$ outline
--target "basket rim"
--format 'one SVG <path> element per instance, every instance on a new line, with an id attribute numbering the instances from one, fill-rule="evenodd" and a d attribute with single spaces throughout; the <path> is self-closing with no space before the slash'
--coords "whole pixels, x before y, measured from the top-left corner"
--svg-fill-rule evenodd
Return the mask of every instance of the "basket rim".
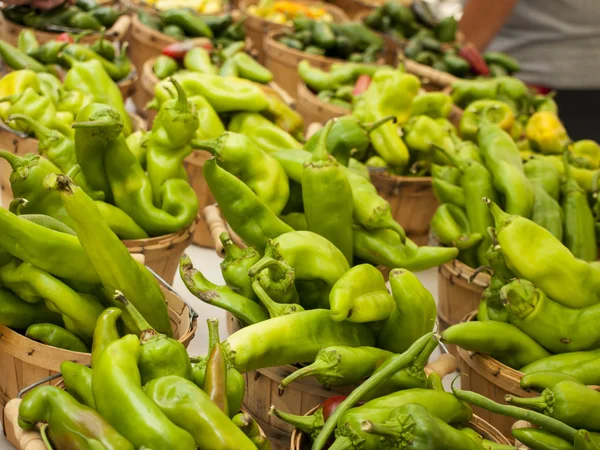
<path id="1" fill-rule="evenodd" d="M 473 274 L 476 269 L 456 259 L 445 263 L 439 267 L 440 272 L 443 269 L 447 270 L 450 274 L 452 276 L 463 278 L 468 281 Z M 491 279 L 490 275 L 484 272 L 480 272 L 470 283 L 480 287 L 485 288 L 488 286 Z"/>
<path id="2" fill-rule="evenodd" d="M 200 219 L 198 214 L 192 223 L 186 227 L 176 232 L 164 235 L 147 238 L 126 240 L 121 240 L 121 242 L 129 248 L 132 248 L 136 246 L 144 247 L 152 245 L 161 245 L 167 247 L 171 245 L 176 239 L 186 235 L 192 235 Z"/>
<path id="3" fill-rule="evenodd" d="M 370 169 L 369 171 L 371 176 L 374 176 L 383 178 L 392 179 L 402 183 L 411 184 L 426 184 L 431 185 L 432 178 L 431 176 L 421 177 L 415 177 L 400 175 L 396 175 L 391 173 L 384 170 L 376 170 Z"/>

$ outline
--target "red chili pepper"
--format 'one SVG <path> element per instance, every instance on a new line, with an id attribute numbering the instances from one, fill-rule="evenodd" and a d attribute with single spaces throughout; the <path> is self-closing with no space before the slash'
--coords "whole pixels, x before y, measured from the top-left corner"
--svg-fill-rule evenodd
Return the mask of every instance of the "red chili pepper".
<path id="1" fill-rule="evenodd" d="M 345 396 L 335 396 L 329 398 L 322 403 L 323 413 L 324 420 L 326 421 L 337 408 L 347 397 Z"/>
<path id="2" fill-rule="evenodd" d="M 359 76 L 356 82 L 352 92 L 353 95 L 356 96 L 360 95 L 366 91 L 369 86 L 371 82 L 371 77 L 368 75 L 364 74 Z"/>
<path id="3" fill-rule="evenodd" d="M 211 41 L 206 38 L 196 38 L 174 43 L 169 45 L 162 50 L 162 54 L 168 56 L 177 60 L 182 60 L 187 52 L 193 48 L 198 47 L 204 48 L 209 51 L 213 51 L 213 46 Z"/>
<path id="4" fill-rule="evenodd" d="M 62 33 L 61 32 L 55 40 L 59 42 L 63 42 L 74 43 L 74 39 L 73 38 L 69 33 L 65 32 Z"/>
<path id="5" fill-rule="evenodd" d="M 468 61 L 470 65 L 472 70 L 477 74 L 486 76 L 490 74 L 489 68 L 483 57 L 477 48 L 471 43 L 466 43 L 460 47 L 459 51 L 459 55 L 463 58 Z"/>

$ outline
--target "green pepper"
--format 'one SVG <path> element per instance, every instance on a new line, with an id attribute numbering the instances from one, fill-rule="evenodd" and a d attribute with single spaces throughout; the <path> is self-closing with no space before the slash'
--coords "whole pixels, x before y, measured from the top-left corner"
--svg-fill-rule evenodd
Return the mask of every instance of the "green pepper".
<path id="1" fill-rule="evenodd" d="M 512 428 L 512 434 L 518 441 L 532 449 L 548 450 L 546 449 L 555 450 L 573 450 L 573 444 L 561 437 L 539 428 Z"/>
<path id="2" fill-rule="evenodd" d="M 70 17 L 67 23 L 68 26 L 72 28 L 87 30 L 101 30 L 102 26 L 99 20 L 90 13 L 83 11 L 79 11 Z"/>
<path id="3" fill-rule="evenodd" d="M 47 431 L 50 441 L 58 448 L 78 447 L 83 448 L 91 448 L 101 446 L 106 449 L 117 450 L 133 450 L 134 446 L 105 420 L 102 415 L 90 408 L 79 403 L 65 391 L 53 386 L 41 386 L 26 395 L 19 407 L 19 426 L 26 430 L 33 430 L 36 424 L 42 422 L 47 424 Z"/>
<path id="4" fill-rule="evenodd" d="M 488 65 L 492 64 L 496 64 L 506 69 L 510 73 L 518 72 L 520 69 L 520 65 L 516 59 L 505 53 L 499 52 L 487 52 L 483 54 L 484 59 Z"/>
<path id="5" fill-rule="evenodd" d="M 456 39 L 456 35 L 458 27 L 458 23 L 456 19 L 452 16 L 448 16 L 443 19 L 438 23 L 434 29 L 434 32 L 438 40 L 442 42 L 454 42 Z"/>
<path id="6" fill-rule="evenodd" d="M 568 425 L 580 429 L 587 429 L 598 432 L 600 428 L 594 407 L 600 400 L 600 393 L 590 389 L 582 384 L 569 381 L 563 381 L 554 386 L 553 388 L 545 389 L 540 397 L 528 398 L 521 398 L 511 395 L 507 395 L 506 399 L 509 404 L 519 406 L 524 406 L 543 413 Z"/>
<path id="7" fill-rule="evenodd" d="M 4 288 L 0 288 L 0 324 L 7 326 L 16 330 L 25 330 L 32 325 L 39 323 L 49 323 L 61 325 L 63 322 L 59 314 L 49 309 L 44 302 L 39 302 L 33 304 L 26 302 L 10 291 Z"/>
<path id="8" fill-rule="evenodd" d="M 60 366 L 60 370 L 65 387 L 68 393 L 72 395 L 78 402 L 95 410 L 95 403 L 92 391 L 92 369 L 86 366 L 70 361 L 63 361 Z"/>
<path id="9" fill-rule="evenodd" d="M 103 219 L 114 233 L 122 240 L 145 239 L 149 237 L 149 236 L 129 215 L 119 208 L 111 204 L 100 201 L 94 201 L 99 210 Z"/>
<path id="10" fill-rule="evenodd" d="M 353 47 L 360 51 L 364 51 L 370 46 L 376 47 L 382 49 L 384 45 L 382 38 L 367 28 L 366 26 L 359 22 L 347 22 L 345 23 L 333 23 L 329 24 L 333 31 L 337 35 L 342 35 L 348 38 L 352 44 Z"/>
<path id="11" fill-rule="evenodd" d="M 66 136 L 72 138 L 73 134 L 71 127 L 71 123 L 67 123 L 61 120 L 56 112 L 52 99 L 44 95 L 40 95 L 31 88 L 27 88 L 10 107 L 7 115 L 22 114 L 30 116 L 38 122 L 45 126 L 59 131 Z M 21 131 L 27 132 L 31 131 L 27 124 L 18 121 L 7 124 L 12 128 Z"/>
<path id="12" fill-rule="evenodd" d="M 577 161 L 581 167 L 589 169 L 598 169 L 600 166 L 600 145 L 592 140 L 581 140 L 573 143 L 569 148 L 569 159 Z"/>
<path id="13" fill-rule="evenodd" d="M 198 119 L 199 125 L 196 130 L 196 139 L 213 139 L 218 137 L 226 131 L 224 125 L 212 106 L 203 96 L 196 95 L 188 98 L 188 103 L 193 106 Z"/>
<path id="14" fill-rule="evenodd" d="M 0 58 L 10 67 L 15 70 L 21 70 L 25 69 L 37 72 L 49 72 L 48 68 L 24 52 L 4 41 L 0 41 Z"/>
<path id="15" fill-rule="evenodd" d="M 76 292 L 64 283 L 51 275 L 47 272 L 28 263 L 14 259 L 0 267 L 0 278 L 2 285 L 16 293 L 27 302 L 36 303 L 43 300 L 49 308 L 61 314 L 65 323 L 67 330 L 84 339 L 87 343 L 91 341 L 96 320 L 101 313 L 103 308 L 98 300 L 91 295 Z M 59 335 L 56 340 L 61 340 Z"/>
<path id="16" fill-rule="evenodd" d="M 452 204 L 442 204 L 437 209 L 432 219 L 430 224 L 432 232 L 437 236 L 441 243 L 459 248 L 459 250 L 467 250 L 478 244 L 484 237 L 479 233 L 472 233 L 470 229 L 470 225 L 466 214 L 462 208 Z"/>
<path id="17" fill-rule="evenodd" d="M 158 16 L 154 14 L 149 13 L 141 9 L 137 13 L 138 18 L 142 24 L 150 28 L 155 30 L 160 31 L 162 24 L 162 19 Z"/>
<path id="18" fill-rule="evenodd" d="M 566 146 L 570 141 L 566 131 L 563 125 L 556 114 L 546 111 L 541 111 L 533 114 L 529 119 L 526 126 L 526 135 L 533 148 L 545 154 L 559 154 L 563 152 Z"/>
<path id="19" fill-rule="evenodd" d="M 558 196 L 554 197 L 558 192 L 554 191 L 559 187 L 560 178 L 558 172 L 551 163 L 537 159 L 533 159 L 524 164 L 525 173 L 529 180 L 534 190 L 534 201 L 531 219 L 551 232 L 557 239 L 562 240 L 563 234 L 563 211 L 557 200 Z M 550 187 L 552 191 L 550 192 L 546 190 L 546 186 Z"/>
<path id="20" fill-rule="evenodd" d="M 45 179 L 45 187 L 60 192 L 65 208 L 73 220 L 75 230 L 82 245 L 87 251 L 101 279 L 105 291 L 110 299 L 115 290 L 120 290 L 140 311 L 148 322 L 159 332 L 172 336 L 172 332 L 164 296 L 157 282 L 147 269 L 132 258 L 126 248 L 103 220 L 97 207 L 91 199 L 65 176 L 52 174 Z M 126 317 L 128 327 L 132 330 L 137 330 L 130 319 Z"/>
<path id="21" fill-rule="evenodd" d="M 304 119 L 300 114 L 289 106 L 279 97 L 272 92 L 269 92 L 267 96 L 267 100 L 269 104 L 267 108 L 260 112 L 279 127 L 296 137 L 302 137 L 304 132 Z"/>
<path id="22" fill-rule="evenodd" d="M 244 323 L 249 325 L 267 320 L 269 316 L 261 305 L 235 292 L 230 288 L 226 286 L 217 286 L 206 279 L 202 273 L 194 268 L 190 258 L 184 254 L 181 259 L 180 266 L 180 274 L 183 281 L 186 286 L 191 293 L 202 301 L 219 307 L 228 311 Z"/>
<path id="23" fill-rule="evenodd" d="M 90 48 L 96 52 L 96 53 L 104 58 L 109 61 L 113 61 L 115 58 L 115 48 L 110 42 L 105 39 L 105 29 L 102 29 L 100 33 L 100 38 L 92 44 Z"/>
<path id="24" fill-rule="evenodd" d="M 232 240 L 228 234 L 224 232 L 219 237 L 225 252 L 225 257 L 220 264 L 223 277 L 229 287 L 239 294 L 250 299 L 255 299 L 256 297 L 252 288 L 252 281 L 247 273 L 251 266 L 255 264 L 262 257 L 254 247 L 239 248 Z"/>
<path id="25" fill-rule="evenodd" d="M 180 84 L 173 79 L 172 81 L 177 91 L 177 98 L 163 103 L 152 125 L 152 130 L 145 143 L 147 151 L 146 162 L 147 172 L 151 187 L 154 205 L 163 209 L 162 188 L 168 181 L 175 179 L 188 180 L 183 168 L 183 160 L 192 153 L 190 143 L 199 125 L 198 119 L 188 102 L 186 94 Z"/>
<path id="26" fill-rule="evenodd" d="M 498 82 L 494 79 L 477 79 L 475 80 L 461 80 L 455 81 L 452 85 L 452 91 L 451 95 L 453 100 L 456 105 L 463 108 L 475 100 L 492 99 L 496 99 L 498 91 Z"/>
<path id="27" fill-rule="evenodd" d="M 425 115 L 434 118 L 445 118 L 449 117 L 453 104 L 452 99 L 449 94 L 441 92 L 430 92 L 418 95 L 413 100 L 411 112 L 411 116 Z"/>
<path id="28" fill-rule="evenodd" d="M 442 60 L 446 67 L 448 72 L 458 77 L 462 77 L 469 73 L 471 69 L 471 66 L 467 60 L 459 56 L 448 53 L 444 54 L 444 55 Z"/>
<path id="29" fill-rule="evenodd" d="M 150 382 L 144 389 L 150 401 L 154 402 L 163 413 L 177 426 L 189 432 L 194 438 L 198 449 L 205 450 L 226 450 L 232 448 L 247 450 L 256 449 L 248 437 L 212 402 L 209 396 L 193 383 L 177 376 L 166 376 Z M 180 414 L 185 410 L 187 414 Z"/>
<path id="30" fill-rule="evenodd" d="M 3 76 L 0 80 L 0 98 L 4 99 L 4 98 L 23 93 L 28 88 L 32 88 L 36 93 L 41 93 L 40 81 L 35 71 L 29 70 L 15 70 Z"/>
<path id="31" fill-rule="evenodd" d="M 530 217 L 533 208 L 534 196 L 531 184 L 524 173 L 522 161 L 516 145 L 510 136 L 498 126 L 493 125 L 481 124 L 478 139 L 479 146 L 487 166 L 491 172 L 496 189 L 505 196 L 506 209 L 509 214 L 517 214 L 527 218 Z"/>
<path id="32" fill-rule="evenodd" d="M 521 369 L 526 374 L 521 380 L 521 387 L 525 389 L 542 387 L 541 388 L 552 387 L 560 381 L 568 380 L 577 382 L 587 385 L 596 385 L 599 379 L 598 374 L 598 368 L 600 364 L 600 360 L 596 351 L 588 351 L 584 352 L 575 352 L 567 354 L 563 354 L 537 361 Z M 572 358 L 567 360 L 565 356 Z"/>
<path id="33" fill-rule="evenodd" d="M 332 319 L 336 321 L 345 320 L 358 323 L 386 320 L 391 315 L 395 308 L 394 300 L 387 290 L 383 276 L 376 268 L 368 264 L 361 264 L 347 271 L 333 286 L 329 297 Z"/>
<path id="34" fill-rule="evenodd" d="M 173 76 L 182 86 L 188 96 L 203 95 L 217 113 L 236 111 L 261 111 L 269 107 L 266 94 L 257 86 L 244 80 L 232 78 L 225 78 L 218 76 L 198 73 L 180 72 Z M 172 97 L 170 87 L 172 83 L 166 79 L 155 85 L 155 101 L 151 106 L 158 106 Z"/>
<path id="35" fill-rule="evenodd" d="M 348 63 L 337 66 L 332 66 L 328 73 L 318 68 L 311 66 L 307 60 L 302 60 L 298 65 L 298 74 L 307 85 L 310 88 L 318 92 L 325 90 L 334 90 L 344 85 L 350 84 L 355 82 L 359 75 L 363 74 L 371 76 L 382 66 L 364 64 Z"/>
<path id="36" fill-rule="evenodd" d="M 31 57 L 44 64 L 60 64 L 62 61 L 61 57 L 59 56 L 68 44 L 67 42 L 63 42 L 51 40 L 32 50 L 28 53 Z"/>
<path id="37" fill-rule="evenodd" d="M 514 114 L 508 105 L 502 101 L 494 100 L 476 100 L 467 106 L 461 118 L 460 125 L 460 132 L 463 139 L 475 141 L 477 138 L 481 123 L 497 125 L 505 131 L 509 133 L 515 122 Z"/>
<path id="38" fill-rule="evenodd" d="M 284 149 L 301 148 L 301 144 L 287 132 L 278 127 L 260 114 L 249 112 L 242 112 L 234 115 L 231 119 L 228 126 L 229 131 L 246 135 L 257 147 L 266 152 L 271 153 Z"/>
<path id="39" fill-rule="evenodd" d="M 542 391 L 545 389 L 553 387 L 560 382 L 567 381 L 583 384 L 580 380 L 570 375 L 559 372 L 549 372 L 536 372 L 532 374 L 525 375 L 521 380 L 520 385 L 521 388 L 529 391 L 533 390 Z"/>
<path id="40" fill-rule="evenodd" d="M 209 26 L 197 15 L 185 9 L 177 9 L 173 8 L 162 12 L 160 16 L 164 24 L 169 25 L 176 25 L 183 29 L 187 36 L 196 37 L 204 37 L 213 38 L 213 33 Z"/>
<path id="41" fill-rule="evenodd" d="M 585 192 L 579 185 L 571 173 L 570 166 L 568 162 L 568 153 L 565 152 L 563 160 L 565 167 L 565 181 L 562 186 L 562 204 L 565 220 L 564 225 L 565 245 L 573 254 L 577 258 L 587 261 L 595 261 L 597 258 L 597 251 L 595 227 L 595 220 Z"/>
<path id="42" fill-rule="evenodd" d="M 188 51 L 185 56 L 183 62 L 185 69 L 195 72 L 206 73 L 206 74 L 217 75 L 217 68 L 213 65 L 211 61 L 210 54 L 206 49 L 199 47 L 195 47 Z"/>
<path id="43" fill-rule="evenodd" d="M 496 241 L 495 235 L 493 235 L 493 243 L 488 249 L 486 253 L 487 262 L 492 271 L 492 275 L 488 286 L 484 291 L 482 295 L 481 303 L 485 305 L 485 309 L 488 315 L 487 320 L 478 315 L 478 321 L 491 320 L 505 322 L 509 322 L 509 315 L 507 310 L 502 303 L 501 294 L 501 290 L 510 280 L 514 278 L 514 274 L 507 268 L 505 260 Z"/>
<path id="44" fill-rule="evenodd" d="M 120 309 L 115 307 L 109 307 L 103 311 L 101 315 L 98 317 L 94 331 L 92 347 L 92 368 L 96 365 L 102 353 L 110 343 L 119 339 L 120 338 L 117 326 L 117 322 L 120 318 L 122 313 Z"/>
<path id="45" fill-rule="evenodd" d="M 175 375 L 192 381 L 192 367 L 186 350 L 182 343 L 156 331 L 149 324 L 139 312 L 126 298 L 121 291 L 117 291 L 113 297 L 116 304 L 122 304 L 125 309 L 132 319 L 136 326 L 140 331 L 140 349 L 139 354 L 138 367 L 143 385 L 152 380 L 169 375 Z"/>
<path id="46" fill-rule="evenodd" d="M 332 321 L 328 310 L 316 309 L 282 316 L 243 328 L 232 335 L 223 343 L 228 359 L 242 373 L 260 368 L 276 366 L 294 363 L 301 361 L 312 361 L 320 349 L 333 345 L 341 345 L 353 347 L 374 345 L 374 338 L 366 326 L 345 321 L 339 322 Z M 264 336 L 273 336 L 273 339 L 264 340 Z"/>
<path id="47" fill-rule="evenodd" d="M 438 163 L 446 163 L 447 159 L 434 150 L 440 146 L 448 151 L 453 151 L 455 146 L 453 136 L 444 129 L 436 120 L 426 116 L 417 116 L 412 118 L 404 125 L 404 140 L 410 151 L 414 153 L 416 159 L 426 161 L 432 160 Z"/>
<path id="48" fill-rule="evenodd" d="M 289 199 L 289 187 L 287 175 L 277 161 L 268 153 L 263 151 L 253 143 L 252 139 L 244 135 L 231 132 L 225 132 L 215 139 L 202 141 L 198 140 L 192 140 L 192 148 L 206 150 L 213 154 L 222 167 L 245 183 L 257 196 L 260 200 L 272 210 L 274 214 L 280 214 Z"/>
<path id="49" fill-rule="evenodd" d="M 71 69 L 67 72 L 64 81 L 64 88 L 67 90 L 78 90 L 93 97 L 94 102 L 105 104 L 114 108 L 120 114 L 123 124 L 123 133 L 128 136 L 131 132 L 131 120 L 125 109 L 123 99 L 120 91 L 116 84 L 110 78 L 104 69 L 100 61 L 95 59 L 83 62 L 72 61 Z M 79 156 L 77 160 L 81 163 Z"/>
<path id="50" fill-rule="evenodd" d="M 222 213 L 230 226 L 248 245 L 254 246 L 260 251 L 264 250 L 268 239 L 276 237 L 293 230 L 279 219 L 254 193 L 251 189 L 235 176 L 218 166 L 215 159 L 211 159 L 204 164 L 203 173 L 211 192 L 220 206 Z"/>
<path id="51" fill-rule="evenodd" d="M 97 410 L 103 417 L 129 440 L 136 448 L 144 446 L 148 448 L 175 449 L 193 450 L 197 447 L 191 435 L 171 422 L 156 403 L 144 393 L 142 389 L 141 380 L 137 365 L 140 349 L 140 343 L 137 337 L 133 335 L 128 335 L 109 344 L 101 355 L 95 367 L 93 366 L 92 387 Z M 159 380 L 169 379 L 164 377 Z"/>
<path id="52" fill-rule="evenodd" d="M 573 450 L 596 450 L 600 449 L 600 438 L 594 436 L 589 432 L 585 430 L 578 430 L 575 436 Z"/>
<path id="53" fill-rule="evenodd" d="M 87 61 L 96 60 L 100 63 L 109 77 L 116 82 L 125 78 L 130 72 L 131 68 L 131 64 L 126 56 L 127 42 L 121 48 L 121 53 L 113 62 L 106 59 L 102 56 L 94 51 L 91 47 L 81 44 L 69 44 L 61 55 L 62 60 L 66 62 L 67 65 L 71 67 L 79 61 Z"/>
<path id="54" fill-rule="evenodd" d="M 329 133 L 334 123 L 330 121 L 326 126 L 314 150 L 311 161 L 305 165 L 302 175 L 302 183 L 303 201 L 308 229 L 324 237 L 341 250 L 348 262 L 352 263 L 352 193 L 350 184 L 344 171 L 332 156 L 328 154 L 326 144 Z M 331 211 L 336 211 L 336 220 L 332 220 Z"/>
<path id="55" fill-rule="evenodd" d="M 90 13 L 104 28 L 109 29 L 114 25 L 118 18 L 127 13 L 127 9 L 118 10 L 118 9 L 112 6 L 102 6 L 92 9 Z"/>
<path id="56" fill-rule="evenodd" d="M 232 57 L 232 58 L 236 65 L 240 77 L 262 84 L 267 84 L 272 81 L 273 75 L 270 71 L 245 52 L 239 52 Z"/>
<path id="57" fill-rule="evenodd" d="M 18 37 L 17 46 L 18 50 L 26 54 L 34 50 L 40 46 L 38 42 L 34 30 L 24 29 L 19 33 Z"/>
<path id="58" fill-rule="evenodd" d="M 89 352 L 88 348 L 82 340 L 74 334 L 62 327 L 58 325 L 47 323 L 38 323 L 27 328 L 25 335 L 31 339 L 41 342 L 46 345 L 71 351 L 85 353 Z"/>
<path id="59" fill-rule="evenodd" d="M 431 168 L 432 180 L 432 186 L 434 193 L 440 204 L 446 203 L 450 203 L 463 208 L 465 207 L 465 195 L 464 191 L 460 185 L 460 179 L 461 173 L 459 169 L 452 166 L 432 164 Z"/>
<path id="60" fill-rule="evenodd" d="M 161 33 L 165 34 L 167 36 L 174 38 L 178 40 L 182 40 L 186 38 L 186 35 L 184 30 L 179 26 L 171 24 L 172 25 L 168 25 L 164 26 L 160 29 Z"/>

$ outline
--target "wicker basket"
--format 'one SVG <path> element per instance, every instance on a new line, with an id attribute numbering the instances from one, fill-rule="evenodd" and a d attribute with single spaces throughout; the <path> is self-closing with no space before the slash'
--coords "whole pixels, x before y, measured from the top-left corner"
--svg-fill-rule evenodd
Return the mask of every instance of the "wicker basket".
<path id="1" fill-rule="evenodd" d="M 13 130 L 0 121 L 0 148 L 5 149 L 21 157 L 28 153 L 38 154 L 38 140 L 28 136 L 23 133 Z M 4 159 L 0 159 L 0 203 L 6 207 L 14 198 L 12 192 L 9 179 L 12 170 L 10 166 Z M 141 130 L 145 131 L 147 128 L 147 122 L 139 116 L 134 114 L 130 114 L 133 131 Z"/>
<path id="2" fill-rule="evenodd" d="M 49 32 L 32 29 L 10 21 L 6 20 L 2 14 L 0 14 L 0 33 L 1 39 L 9 43 L 14 46 L 17 46 L 18 37 L 21 31 L 26 30 L 30 30 L 34 31 L 36 38 L 40 44 L 56 39 L 60 32 Z M 122 15 L 111 28 L 106 31 L 105 38 L 111 41 L 122 41 L 127 33 L 131 23 L 131 18 L 127 15 Z M 95 32 L 82 38 L 80 42 L 85 43 L 94 43 L 98 38 L 100 32 Z"/>
<path id="3" fill-rule="evenodd" d="M 439 204 L 433 193 L 430 177 L 408 177 L 392 175 L 386 172 L 372 171 L 371 180 L 380 195 L 390 203 L 393 217 L 405 230 L 408 237 L 419 245 L 427 245 L 429 238 L 429 224 Z"/>
<path id="4" fill-rule="evenodd" d="M 486 439 L 499 444 L 510 445 L 510 441 L 499 431 L 490 424 L 480 417 L 474 414 L 469 422 L 468 426 L 484 437 Z M 294 429 L 291 436 L 290 446 L 290 450 L 310 450 L 310 441 L 299 429 Z M 317 408 L 314 408 L 305 414 L 307 415 L 313 414 Z"/>
<path id="5" fill-rule="evenodd" d="M 290 48 L 278 42 L 278 38 L 284 34 L 284 31 L 278 30 L 271 30 L 265 37 L 263 47 L 265 56 L 264 60 L 264 64 L 273 74 L 275 82 L 292 97 L 296 98 L 298 89 L 298 84 L 302 81 L 298 73 L 297 67 L 299 62 L 303 60 L 307 60 L 311 66 L 316 67 L 322 70 L 327 70 L 335 63 L 344 63 L 347 61 L 307 53 Z M 383 64 L 385 62 L 383 58 L 377 62 Z"/>
<path id="6" fill-rule="evenodd" d="M 304 118 L 306 127 L 307 126 L 312 123 L 325 123 L 331 119 L 343 116 L 348 115 L 352 112 L 345 108 L 331 104 L 320 99 L 312 92 L 301 79 L 297 87 L 297 110 Z"/>
<path id="7" fill-rule="evenodd" d="M 264 43 L 263 41 L 264 37 L 268 32 L 273 30 L 290 29 L 288 26 L 271 22 L 262 18 L 249 13 L 248 8 L 252 5 L 256 4 L 260 0 L 242 0 L 239 4 L 239 8 L 241 12 L 246 18 L 244 25 L 247 36 L 251 39 L 258 54 L 258 61 L 264 62 L 265 55 L 263 47 Z M 320 2 L 302 0 L 297 2 L 307 6 L 322 6 L 330 13 L 335 23 L 342 23 L 349 20 L 345 12 L 341 9 L 333 5 Z"/>
<path id="8" fill-rule="evenodd" d="M 30 339 L 16 332 L 5 326 L 0 325 L 0 409 L 2 409 L 9 400 L 16 397 L 21 390 L 39 380 L 58 372 L 63 361 L 67 360 L 83 364 L 90 364 L 90 354 L 74 352 L 45 345 Z M 175 337 L 187 347 L 189 343 L 194 336 L 197 328 L 196 313 L 186 304 L 184 300 L 174 293 L 169 286 L 161 283 L 161 288 L 165 295 L 168 306 L 168 311 Z"/>

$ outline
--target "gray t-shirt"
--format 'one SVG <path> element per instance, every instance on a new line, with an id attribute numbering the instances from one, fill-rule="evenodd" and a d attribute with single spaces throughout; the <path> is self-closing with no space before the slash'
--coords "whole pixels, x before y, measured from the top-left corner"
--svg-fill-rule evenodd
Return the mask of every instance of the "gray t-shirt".
<path id="1" fill-rule="evenodd" d="M 600 89 L 600 0 L 520 0 L 513 10 L 509 19 L 488 50 L 504 51 L 518 59 L 521 65 L 521 72 L 517 75 L 526 82 L 558 89 Z"/>

